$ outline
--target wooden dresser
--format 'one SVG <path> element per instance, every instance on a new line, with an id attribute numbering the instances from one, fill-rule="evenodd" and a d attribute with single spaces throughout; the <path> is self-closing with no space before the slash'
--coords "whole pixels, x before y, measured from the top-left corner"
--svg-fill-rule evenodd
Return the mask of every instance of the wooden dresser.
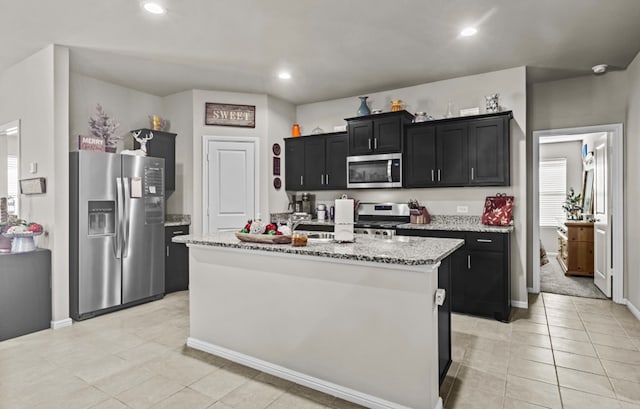
<path id="1" fill-rule="evenodd" d="M 559 226 L 557 231 L 558 237 L 558 254 L 557 259 L 566 275 L 593 276 L 594 272 L 594 250 L 593 246 L 594 238 L 593 222 L 573 221 L 566 221 L 563 225 Z"/>

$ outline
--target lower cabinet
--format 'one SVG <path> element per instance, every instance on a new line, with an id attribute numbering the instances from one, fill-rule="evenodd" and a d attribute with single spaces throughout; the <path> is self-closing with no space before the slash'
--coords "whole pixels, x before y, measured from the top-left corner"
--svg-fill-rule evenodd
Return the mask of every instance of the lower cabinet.
<path id="1" fill-rule="evenodd" d="M 433 230 L 399 229 L 397 235 L 451 238 L 465 239 L 465 245 L 450 256 L 451 262 L 451 305 L 452 311 L 474 315 L 489 317 L 505 322 L 509 320 L 511 305 L 510 284 L 510 233 L 489 233 Z"/>
<path id="2" fill-rule="evenodd" d="M 52 314 L 51 299 L 51 251 L 43 249 L 38 249 L 32 252 L 5 254 L 0 255 L 0 341 L 24 335 L 51 327 Z"/>
<path id="3" fill-rule="evenodd" d="M 171 241 L 174 236 L 185 235 L 189 234 L 189 225 L 181 225 L 179 226 L 169 226 L 165 227 L 165 294 L 177 291 L 187 290 L 189 286 L 189 255 L 187 245 L 180 243 L 175 243 Z"/>
<path id="4" fill-rule="evenodd" d="M 438 271 L 438 288 L 446 290 L 446 294 L 444 304 L 438 307 L 438 350 L 439 372 L 439 384 L 442 385 L 452 361 L 451 342 L 451 256 L 442 261 Z"/>

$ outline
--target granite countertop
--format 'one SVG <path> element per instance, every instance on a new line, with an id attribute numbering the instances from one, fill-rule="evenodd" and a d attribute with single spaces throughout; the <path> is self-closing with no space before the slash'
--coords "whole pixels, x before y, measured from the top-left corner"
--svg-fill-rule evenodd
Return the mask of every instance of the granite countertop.
<path id="1" fill-rule="evenodd" d="M 404 265 L 422 265 L 438 263 L 464 244 L 464 240 L 455 239 L 397 236 L 391 239 L 376 238 L 364 235 L 356 235 L 355 243 L 340 243 L 330 242 L 318 243 L 309 241 L 307 246 L 301 247 L 294 247 L 289 244 L 267 244 L 242 242 L 236 238 L 234 232 L 223 232 L 207 235 L 189 235 L 173 237 L 172 242 L 219 247 L 246 249 L 262 251 L 305 255 L 380 263 Z"/>
<path id="2" fill-rule="evenodd" d="M 481 224 L 481 216 L 466 216 L 444 215 L 432 215 L 430 224 L 411 224 L 409 223 L 396 226 L 400 229 L 429 230 L 458 231 L 478 232 L 501 233 L 509 233 L 514 231 L 514 226 L 491 226 Z"/>
<path id="3" fill-rule="evenodd" d="M 167 227 L 186 225 L 190 225 L 191 224 L 191 220 L 190 215 L 174 214 L 167 214 L 165 217 L 165 221 L 164 226 Z"/>

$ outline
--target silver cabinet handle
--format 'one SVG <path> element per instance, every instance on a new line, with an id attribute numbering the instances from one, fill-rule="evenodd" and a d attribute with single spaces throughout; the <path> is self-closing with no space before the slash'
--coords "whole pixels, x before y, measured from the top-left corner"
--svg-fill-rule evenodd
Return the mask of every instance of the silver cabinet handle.
<path id="1" fill-rule="evenodd" d="M 431 178 L 432 182 L 435 181 L 434 176 L 434 169 L 431 169 Z"/>
<path id="2" fill-rule="evenodd" d="M 469 271 L 471 268 L 471 262 L 470 255 L 467 256 L 468 267 Z"/>
<path id="3" fill-rule="evenodd" d="M 471 180 L 474 180 L 474 169 L 472 166 L 471 171 Z"/>
<path id="4" fill-rule="evenodd" d="M 441 171 L 442 170 L 438 169 L 438 181 L 441 181 Z"/>
<path id="5" fill-rule="evenodd" d="M 321 185 L 324 185 L 324 174 L 321 174 Z"/>
<path id="6" fill-rule="evenodd" d="M 181 231 L 175 231 L 171 234 L 173 235 L 184 234 L 184 231 L 180 230 Z"/>
<path id="7" fill-rule="evenodd" d="M 478 239 L 475 241 L 482 243 L 491 243 L 494 242 L 490 239 Z"/>
<path id="8" fill-rule="evenodd" d="M 371 150 L 371 138 L 369 138 L 368 141 L 368 149 Z"/>
<path id="9" fill-rule="evenodd" d="M 167 244 L 166 249 L 166 256 L 169 257 L 169 247 Z"/>
<path id="10" fill-rule="evenodd" d="M 375 138 L 373 139 L 374 143 L 374 150 L 377 150 L 377 138 Z"/>
<path id="11" fill-rule="evenodd" d="M 325 177 L 325 182 L 327 186 L 329 183 L 329 174 L 326 174 Z"/>
<path id="12" fill-rule="evenodd" d="M 302 187 L 303 183 L 303 175 L 301 175 L 300 178 L 300 184 Z"/>
<path id="13" fill-rule="evenodd" d="M 124 232 L 123 236 L 124 240 L 123 245 L 123 250 L 122 257 L 128 257 L 129 234 L 130 232 L 130 205 L 131 207 L 130 198 L 130 182 L 129 178 L 125 177 L 123 179 L 125 211 L 124 218 L 124 224 L 123 228 Z"/>

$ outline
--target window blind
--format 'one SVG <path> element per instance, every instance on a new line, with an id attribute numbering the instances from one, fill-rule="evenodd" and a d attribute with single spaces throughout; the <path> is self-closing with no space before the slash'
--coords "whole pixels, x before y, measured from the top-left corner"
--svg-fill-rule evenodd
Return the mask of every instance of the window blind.
<path id="1" fill-rule="evenodd" d="M 18 214 L 17 204 L 18 188 L 18 171 L 17 167 L 18 163 L 17 156 L 15 155 L 7 155 L 7 212 L 10 214 Z"/>
<path id="2" fill-rule="evenodd" d="M 557 219 L 564 219 L 564 213 L 562 206 L 566 198 L 567 191 L 566 184 L 567 170 L 566 159 L 562 158 L 560 159 L 544 160 L 540 162 L 539 175 L 539 204 L 540 226 L 557 226 Z"/>

